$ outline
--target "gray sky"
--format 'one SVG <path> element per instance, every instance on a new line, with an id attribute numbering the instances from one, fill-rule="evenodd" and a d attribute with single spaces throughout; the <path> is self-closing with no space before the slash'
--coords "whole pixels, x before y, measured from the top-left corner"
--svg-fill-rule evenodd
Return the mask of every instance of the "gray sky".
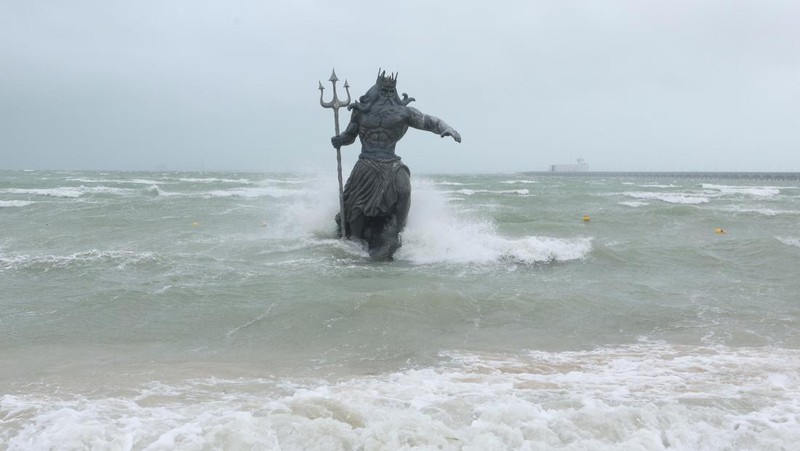
<path id="1" fill-rule="evenodd" d="M 333 112 L 320 108 L 317 82 L 323 80 L 329 100 L 331 67 L 349 81 L 354 99 L 373 85 L 379 67 L 399 73 L 398 90 L 418 99 L 412 106 L 445 120 L 462 134 L 462 144 L 412 129 L 396 149 L 415 173 L 536 171 L 584 157 L 593 170 L 800 171 L 800 2 L 795 0 L 507 1 L 484 2 L 412 0 L 391 2 L 302 0 L 292 1 L 86 1 L 0 1 L 0 169 L 148 169 L 285 171 L 335 169 L 335 153 L 328 141 L 333 132 Z M 359 151 L 358 143 L 343 149 L 348 171 Z M 342 110 L 342 128 L 350 114 Z"/>

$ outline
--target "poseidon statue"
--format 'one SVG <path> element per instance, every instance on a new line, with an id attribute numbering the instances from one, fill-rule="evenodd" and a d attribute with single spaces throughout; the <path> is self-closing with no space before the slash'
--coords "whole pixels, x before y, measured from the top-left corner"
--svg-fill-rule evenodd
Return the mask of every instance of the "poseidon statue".
<path id="1" fill-rule="evenodd" d="M 436 133 L 443 137 L 450 136 L 457 142 L 461 142 L 461 135 L 439 118 L 424 114 L 407 104 L 415 100 L 404 93 L 401 100 L 396 91 L 397 73 L 386 76 L 386 72 L 379 71 L 376 82 L 358 102 L 348 105 L 348 110 L 352 110 L 350 122 L 344 131 L 330 140 L 335 148 L 352 144 L 358 135 L 362 145 L 359 157 L 345 185 L 343 196 L 346 224 L 341 225 L 340 214 L 336 218 L 339 235 L 362 241 L 374 260 L 391 260 L 394 253 L 401 245 L 401 233 L 405 227 L 410 205 L 411 186 L 409 169 L 395 153 L 395 146 L 410 127 Z"/>

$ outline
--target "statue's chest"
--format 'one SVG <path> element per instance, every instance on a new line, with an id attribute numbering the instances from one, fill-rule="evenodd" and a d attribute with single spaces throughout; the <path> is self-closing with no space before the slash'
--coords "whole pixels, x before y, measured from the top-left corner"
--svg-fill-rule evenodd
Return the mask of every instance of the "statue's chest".
<path id="1" fill-rule="evenodd" d="M 362 122 L 362 126 L 368 128 L 380 128 L 393 130 L 394 129 L 400 129 L 404 128 L 407 122 L 407 113 L 404 108 L 392 107 L 387 106 L 373 109 Z"/>

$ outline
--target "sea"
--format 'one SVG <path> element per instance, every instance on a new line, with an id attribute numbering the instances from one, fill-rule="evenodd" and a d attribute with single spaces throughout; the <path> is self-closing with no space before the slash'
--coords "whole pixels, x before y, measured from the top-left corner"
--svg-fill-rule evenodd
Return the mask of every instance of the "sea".
<path id="1" fill-rule="evenodd" d="M 800 174 L 598 173 L 413 174 L 410 219 L 394 261 L 374 262 L 358 243 L 337 239 L 334 218 L 339 205 L 336 175 L 321 173 L 29 171 L 0 171 L 0 449 L 15 450 L 435 450 L 791 450 L 800 440 Z"/>

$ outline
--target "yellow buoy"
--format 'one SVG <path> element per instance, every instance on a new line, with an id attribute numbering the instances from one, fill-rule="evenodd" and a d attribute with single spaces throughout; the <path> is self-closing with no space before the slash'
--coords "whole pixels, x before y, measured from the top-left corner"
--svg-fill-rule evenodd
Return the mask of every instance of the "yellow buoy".
<path id="1" fill-rule="evenodd" d="M 584 215 L 583 217 L 583 221 L 585 222 L 589 222 L 591 220 L 589 216 L 588 215 Z"/>
<path id="2" fill-rule="evenodd" d="M 714 229 L 714 232 L 717 234 L 723 235 L 721 234 L 726 234 L 726 231 L 722 228 L 717 227 L 717 228 Z"/>
<path id="3" fill-rule="evenodd" d="M 191 227 L 198 227 L 200 225 L 199 222 L 194 221 L 194 223 L 193 221 L 191 225 L 193 226 Z"/>

